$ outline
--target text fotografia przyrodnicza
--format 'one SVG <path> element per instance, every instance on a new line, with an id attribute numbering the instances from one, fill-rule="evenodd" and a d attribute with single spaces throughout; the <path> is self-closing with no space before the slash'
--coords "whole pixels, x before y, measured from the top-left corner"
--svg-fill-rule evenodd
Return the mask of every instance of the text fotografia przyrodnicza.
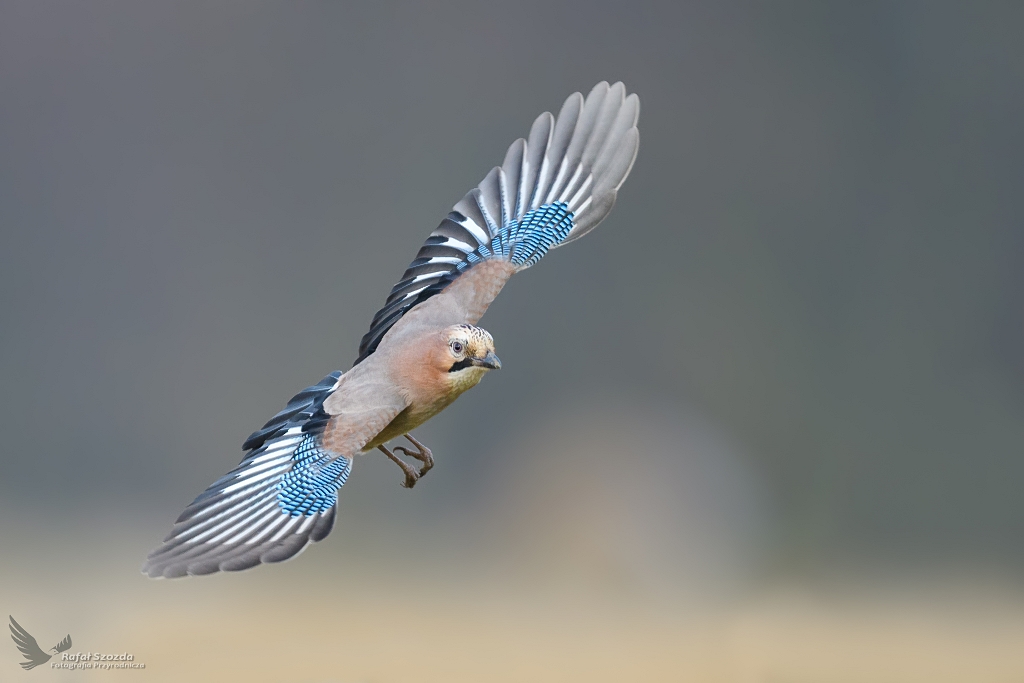
<path id="1" fill-rule="evenodd" d="M 50 663 L 51 668 L 56 669 L 142 669 L 146 667 L 145 663 L 135 661 L 135 655 L 126 652 L 118 653 L 81 652 L 75 653 L 62 653 L 60 661 L 54 661 Z"/>

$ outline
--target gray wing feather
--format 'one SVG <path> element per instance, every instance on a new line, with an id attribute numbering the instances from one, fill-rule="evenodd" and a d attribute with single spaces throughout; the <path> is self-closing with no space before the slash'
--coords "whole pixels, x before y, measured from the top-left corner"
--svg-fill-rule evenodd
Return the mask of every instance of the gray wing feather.
<path id="1" fill-rule="evenodd" d="M 526 147 L 526 142 L 522 139 L 518 139 L 509 147 L 501 168 L 501 176 L 505 185 L 503 191 L 507 204 L 503 206 L 506 222 L 510 222 L 517 213 L 521 200 L 519 191 L 520 185 L 520 178 L 523 170 L 524 154 Z"/>
<path id="2" fill-rule="evenodd" d="M 550 113 L 546 112 L 537 117 L 527 138 L 524 171 L 521 176 L 519 192 L 523 201 L 518 207 L 516 214 L 517 218 L 532 208 L 536 193 L 536 189 L 541 182 L 541 176 L 544 171 L 545 158 L 545 152 L 550 141 L 554 120 Z"/>
<path id="3" fill-rule="evenodd" d="M 639 114 L 639 100 L 635 93 L 627 96 L 624 84 L 603 82 L 596 85 L 585 98 L 579 93 L 568 96 L 557 118 L 546 112 L 537 117 L 527 139 L 519 139 L 509 147 L 503 165 L 492 170 L 477 187 L 455 206 L 455 210 L 469 217 L 492 236 L 504 225 L 521 218 L 525 213 L 542 205 L 558 201 L 567 203 L 573 214 L 574 227 L 562 244 L 577 239 L 591 230 L 606 217 L 614 204 L 617 192 L 631 169 L 638 150 L 639 136 L 636 125 Z"/>
<path id="4" fill-rule="evenodd" d="M 569 167 L 570 158 L 566 155 L 577 126 L 584 102 L 582 95 L 575 93 L 566 100 L 558 116 L 550 145 L 546 153 L 551 159 L 560 159 L 552 185 L 547 191 L 547 197 L 544 203 L 554 201 L 557 196 L 557 191 L 565 186 L 570 180 L 575 170 Z"/>
<path id="5" fill-rule="evenodd" d="M 355 444 L 344 452 L 332 453 L 321 441 L 331 416 L 325 410 L 325 403 L 334 395 L 342 374 L 336 372 L 296 395 L 287 407 L 245 441 L 248 452 L 242 462 L 193 501 L 179 517 L 162 545 L 151 552 L 142 570 L 150 576 L 171 578 L 247 569 L 262 563 L 278 562 L 297 556 L 307 545 L 324 539 L 335 525 L 337 492 L 347 479 L 353 454 L 362 444 Z M 380 430 L 404 404 L 375 412 Z M 376 408 L 386 397 L 383 392 L 375 393 L 376 402 L 363 400 L 364 408 Z"/>
<path id="6" fill-rule="evenodd" d="M 579 92 L 566 98 L 557 118 L 546 112 L 536 118 L 527 137 L 511 143 L 501 166 L 493 168 L 477 186 L 456 203 L 448 217 L 433 231 L 377 313 L 360 344 L 357 365 L 374 352 L 384 335 L 410 310 L 442 292 L 473 263 L 491 256 L 492 241 L 497 237 L 499 246 L 506 243 L 499 233 L 518 222 L 529 212 L 547 204 L 561 203 L 570 214 L 571 228 L 537 252 L 537 257 L 521 267 L 534 263 L 548 250 L 577 239 L 594 228 L 612 209 L 619 189 L 632 167 L 638 148 L 639 135 L 636 127 L 640 102 L 635 94 L 627 96 L 624 84 L 597 83 L 585 99 Z"/>
<path id="7" fill-rule="evenodd" d="M 379 381 L 379 372 L 371 365 L 345 376 L 334 373 L 295 396 L 286 408 L 245 442 L 255 444 L 238 466 L 211 485 L 182 512 L 162 545 L 151 552 L 142 570 L 150 576 L 168 578 L 243 570 L 265 563 L 275 563 L 295 557 L 309 545 L 326 537 L 335 525 L 337 497 L 350 472 L 353 457 L 407 406 L 404 397 L 392 385 Z"/>
<path id="8" fill-rule="evenodd" d="M 499 176 L 501 172 L 500 167 L 494 167 L 485 177 L 473 194 L 479 204 L 486 221 L 489 232 L 493 235 L 504 225 L 503 196 L 502 184 Z"/>

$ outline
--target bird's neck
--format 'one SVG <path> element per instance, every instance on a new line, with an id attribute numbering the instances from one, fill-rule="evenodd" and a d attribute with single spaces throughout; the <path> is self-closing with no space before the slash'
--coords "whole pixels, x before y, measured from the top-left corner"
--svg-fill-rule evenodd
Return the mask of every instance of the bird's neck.
<path id="1" fill-rule="evenodd" d="M 474 387 L 480 382 L 487 371 L 485 368 L 472 366 L 455 372 L 445 373 L 449 376 L 443 380 L 447 387 L 447 392 L 453 400 L 466 391 Z"/>

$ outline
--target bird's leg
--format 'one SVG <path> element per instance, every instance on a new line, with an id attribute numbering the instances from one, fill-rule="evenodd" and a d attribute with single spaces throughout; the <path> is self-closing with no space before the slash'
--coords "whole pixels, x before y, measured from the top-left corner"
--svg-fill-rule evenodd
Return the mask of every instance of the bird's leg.
<path id="1" fill-rule="evenodd" d="M 395 451 L 400 451 L 409 456 L 423 463 L 423 465 L 418 473 L 420 477 L 424 476 L 434 465 L 434 461 L 431 450 L 412 436 L 410 433 L 404 435 L 417 449 L 417 451 L 411 451 L 407 448 L 401 446 L 395 447 Z"/>
<path id="2" fill-rule="evenodd" d="M 401 468 L 405 475 L 405 480 L 402 485 L 404 488 L 413 488 L 420 476 L 413 467 L 406 463 L 395 455 L 383 445 L 377 446 L 384 454 Z"/>

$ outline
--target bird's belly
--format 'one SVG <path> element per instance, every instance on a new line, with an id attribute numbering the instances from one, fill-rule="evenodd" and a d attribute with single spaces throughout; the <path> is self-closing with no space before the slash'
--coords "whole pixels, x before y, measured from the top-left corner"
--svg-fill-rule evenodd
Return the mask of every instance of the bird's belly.
<path id="1" fill-rule="evenodd" d="M 450 396 L 422 406 L 410 406 L 397 415 L 382 431 L 363 448 L 363 452 L 371 450 L 393 439 L 408 433 L 421 425 L 440 412 L 454 401 L 457 396 Z"/>

